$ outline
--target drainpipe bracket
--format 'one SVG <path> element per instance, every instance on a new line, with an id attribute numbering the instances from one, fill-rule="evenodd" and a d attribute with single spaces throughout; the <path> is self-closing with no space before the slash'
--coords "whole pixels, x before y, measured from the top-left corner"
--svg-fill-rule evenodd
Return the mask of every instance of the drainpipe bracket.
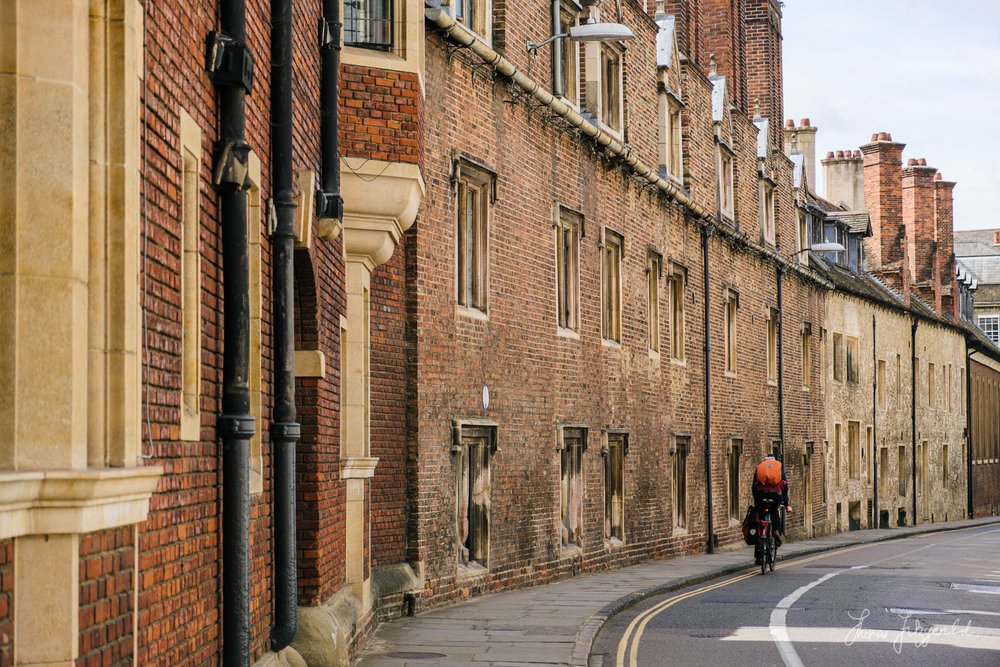
<path id="1" fill-rule="evenodd" d="M 339 194 L 317 190 L 316 193 L 316 217 L 320 219 L 333 219 L 342 222 L 343 218 L 343 199 Z"/>
<path id="2" fill-rule="evenodd" d="M 250 440 L 256 432 L 255 418 L 251 416 L 245 415 L 219 415 L 217 422 L 217 434 L 223 439 Z"/>
<path id="3" fill-rule="evenodd" d="M 272 441 L 294 442 L 299 440 L 301 436 L 301 427 L 299 423 L 295 422 L 272 422 L 269 429 L 270 436 Z"/>
<path id="4" fill-rule="evenodd" d="M 341 51 L 341 41 L 340 37 L 343 24 L 339 22 L 332 23 L 322 16 L 319 20 L 318 40 L 321 50 L 332 50 Z"/>
<path id="5" fill-rule="evenodd" d="M 254 58 L 247 44 L 236 41 L 230 37 L 218 31 L 213 31 L 208 34 L 206 42 L 206 68 L 214 84 L 218 87 L 242 87 L 247 94 L 251 94 L 254 70 Z"/>
<path id="6" fill-rule="evenodd" d="M 218 189 L 224 186 L 233 186 L 239 190 L 247 189 L 247 178 L 249 163 L 250 145 L 243 141 L 216 142 L 213 153 L 213 185 Z"/>

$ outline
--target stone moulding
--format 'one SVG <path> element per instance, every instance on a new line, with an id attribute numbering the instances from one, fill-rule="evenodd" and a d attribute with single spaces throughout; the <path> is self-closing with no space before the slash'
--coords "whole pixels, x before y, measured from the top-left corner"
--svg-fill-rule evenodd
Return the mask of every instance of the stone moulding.
<path id="1" fill-rule="evenodd" d="M 150 498 L 163 472 L 159 467 L 9 472 L 0 472 L 0 540 L 29 535 L 56 534 L 82 534 L 144 522 L 148 515 Z"/>

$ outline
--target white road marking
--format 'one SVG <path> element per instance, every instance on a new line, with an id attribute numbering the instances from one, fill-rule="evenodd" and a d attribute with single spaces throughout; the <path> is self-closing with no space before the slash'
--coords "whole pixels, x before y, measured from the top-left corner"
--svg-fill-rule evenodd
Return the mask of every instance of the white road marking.
<path id="1" fill-rule="evenodd" d="M 887 608 L 886 611 L 891 614 L 915 616 L 940 615 L 976 615 L 995 616 L 1000 617 L 1000 612 L 996 612 L 976 610 L 957 610 L 951 609 L 933 610 L 919 609 L 897 608 Z"/>
<path id="2" fill-rule="evenodd" d="M 806 592 L 845 571 L 839 570 L 827 574 L 812 582 L 797 589 L 781 600 L 772 612 L 770 620 L 770 634 L 777 647 L 786 667 L 804 667 L 790 639 L 786 622 L 788 609 Z M 860 569 L 867 566 L 855 566 L 850 569 Z"/>
<path id="3" fill-rule="evenodd" d="M 888 629 L 870 629 L 860 633 L 849 627 L 799 627 L 785 628 L 784 632 L 789 642 L 807 643 L 874 644 L 902 644 L 922 647 L 930 645 L 983 650 L 1000 651 L 1000 634 L 995 630 L 983 628 L 970 628 L 966 634 L 964 625 L 960 627 L 961 632 L 951 632 L 953 625 L 932 625 L 929 630 L 918 632 L 912 630 Z M 765 642 L 774 640 L 774 627 L 740 627 L 721 641 Z M 793 662 L 789 662 L 783 652 L 782 656 L 786 665 L 803 665 L 792 648 Z"/>
<path id="4" fill-rule="evenodd" d="M 1000 586 L 996 586 L 972 584 L 952 583 L 950 587 L 954 590 L 962 590 L 970 592 L 1000 595 Z"/>

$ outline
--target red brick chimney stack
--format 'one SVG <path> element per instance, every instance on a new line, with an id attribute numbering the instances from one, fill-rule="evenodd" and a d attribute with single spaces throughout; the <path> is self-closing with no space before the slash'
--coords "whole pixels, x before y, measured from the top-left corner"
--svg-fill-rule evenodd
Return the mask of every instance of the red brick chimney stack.
<path id="1" fill-rule="evenodd" d="M 938 272 L 940 277 L 941 308 L 939 314 L 951 313 L 955 318 L 959 318 L 959 300 L 955 298 L 957 294 L 957 283 L 954 254 L 953 205 L 953 193 L 956 182 L 944 181 L 939 171 L 935 176 L 934 185 L 935 207 L 935 222 L 937 237 Z"/>
<path id="2" fill-rule="evenodd" d="M 935 194 L 934 177 L 936 169 L 928 166 L 924 158 L 910 158 L 902 172 L 902 216 L 907 236 L 910 272 L 917 294 L 940 312 L 940 277 L 938 273 L 937 250 L 937 229 L 935 221 Z"/>
<path id="3" fill-rule="evenodd" d="M 861 147 L 864 163 L 864 199 L 871 218 L 873 236 L 866 240 L 866 253 L 870 269 L 892 287 L 901 293 L 908 304 L 910 280 L 906 231 L 903 221 L 901 157 L 905 144 L 893 142 L 890 133 L 880 132 L 872 135 L 871 142 Z"/>
<path id="4" fill-rule="evenodd" d="M 746 85 L 746 14 L 743 10 L 743 3 L 755 0 L 701 0 L 702 36 L 703 53 L 714 55 L 717 65 L 718 74 L 726 78 L 726 89 L 729 99 L 736 107 L 745 111 L 749 110 Z"/>
<path id="5" fill-rule="evenodd" d="M 693 62 L 701 66 L 703 70 L 707 72 L 708 62 L 708 52 L 704 52 L 704 59 L 702 55 L 701 44 L 702 40 L 700 15 L 701 11 L 701 0 L 664 0 L 664 8 L 665 12 L 675 17 L 675 33 L 679 50 Z"/>

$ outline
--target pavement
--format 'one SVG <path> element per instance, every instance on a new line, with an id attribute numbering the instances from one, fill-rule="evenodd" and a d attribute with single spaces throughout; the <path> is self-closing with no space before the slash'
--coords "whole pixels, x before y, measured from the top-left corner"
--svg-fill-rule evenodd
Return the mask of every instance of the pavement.
<path id="1" fill-rule="evenodd" d="M 356 658 L 355 667 L 536 667 L 555 665 L 588 667 L 595 637 L 609 618 L 650 597 L 753 567 L 752 546 L 729 551 L 676 558 L 575 577 L 548 584 L 496 594 L 382 624 Z M 919 534 L 1000 523 L 1000 516 L 878 530 L 862 530 L 791 542 L 787 540 L 778 553 L 781 560 L 855 545 L 903 538 Z"/>

